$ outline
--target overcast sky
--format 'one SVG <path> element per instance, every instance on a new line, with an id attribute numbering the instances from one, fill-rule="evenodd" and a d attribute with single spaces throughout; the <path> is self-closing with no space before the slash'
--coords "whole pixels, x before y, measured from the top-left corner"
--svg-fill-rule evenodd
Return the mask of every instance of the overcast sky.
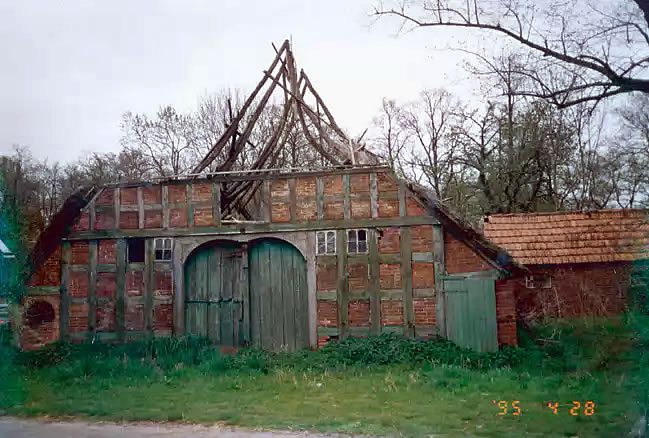
<path id="1" fill-rule="evenodd" d="M 35 157 L 64 162 L 76 158 L 84 151 L 119 151 L 121 114 L 127 111 L 154 113 L 160 105 L 170 104 L 184 111 L 192 109 L 200 95 L 229 87 L 250 91 L 274 57 L 271 41 L 278 44 L 291 37 L 298 67 L 304 69 L 340 124 L 353 135 L 359 135 L 379 112 L 382 97 L 410 100 L 422 89 L 441 87 L 466 93 L 466 74 L 459 65 L 459 54 L 441 50 L 453 42 L 443 30 L 423 30 L 396 36 L 398 22 L 385 20 L 375 24 L 369 16 L 375 2 L 370 0 L 143 1 L 0 0 L 0 153 L 9 152 L 13 143 L 30 146 Z"/>

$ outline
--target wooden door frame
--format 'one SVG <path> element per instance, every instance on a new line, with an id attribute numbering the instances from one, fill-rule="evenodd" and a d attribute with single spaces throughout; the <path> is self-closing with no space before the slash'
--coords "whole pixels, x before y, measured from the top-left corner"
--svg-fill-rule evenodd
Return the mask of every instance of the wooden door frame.
<path id="1" fill-rule="evenodd" d="M 308 313 L 309 343 L 311 347 L 317 347 L 317 330 L 316 275 L 315 233 L 306 231 L 297 232 L 271 233 L 231 235 L 211 235 L 174 238 L 173 243 L 173 325 L 173 332 L 175 336 L 185 336 L 185 325 L 184 302 L 185 298 L 184 271 L 185 263 L 195 250 L 205 243 L 216 241 L 226 241 L 249 244 L 253 240 L 272 238 L 284 241 L 295 247 L 305 259 L 307 272 Z"/>

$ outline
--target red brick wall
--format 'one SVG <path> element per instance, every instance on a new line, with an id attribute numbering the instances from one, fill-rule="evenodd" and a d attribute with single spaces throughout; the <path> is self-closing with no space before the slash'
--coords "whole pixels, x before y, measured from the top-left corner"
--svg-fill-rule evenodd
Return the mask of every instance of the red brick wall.
<path id="1" fill-rule="evenodd" d="M 403 304 L 401 300 L 393 300 L 385 299 L 381 301 L 381 326 L 403 326 Z"/>
<path id="2" fill-rule="evenodd" d="M 415 325 L 435 325 L 436 323 L 435 298 L 430 297 L 428 298 L 414 298 L 413 300 L 415 319 Z"/>
<path id="3" fill-rule="evenodd" d="M 105 240 L 100 240 L 98 246 L 98 264 L 114 264 L 116 261 L 116 240 L 112 239 L 107 239 Z"/>
<path id="4" fill-rule="evenodd" d="M 445 268 L 448 274 L 452 274 L 461 273 L 474 272 L 495 269 L 464 243 L 453 236 L 448 232 L 444 232 L 444 246 Z"/>
<path id="5" fill-rule="evenodd" d="M 61 247 L 59 244 L 48 258 L 32 275 L 28 284 L 28 286 L 60 286 L 61 258 Z"/>
<path id="6" fill-rule="evenodd" d="M 496 312 L 498 336 L 498 341 L 500 346 L 517 346 L 516 302 L 516 297 L 518 286 L 518 281 L 514 279 L 509 280 L 496 280 L 495 288 L 496 300 Z"/>
<path id="7" fill-rule="evenodd" d="M 348 319 L 350 327 L 369 327 L 370 323 L 370 300 L 364 299 L 360 300 L 350 300 L 348 304 Z"/>
<path id="8" fill-rule="evenodd" d="M 618 262 L 620 263 L 603 263 L 560 265 L 545 267 L 529 266 L 533 273 L 551 276 L 551 288 L 547 289 L 541 288 L 527 289 L 522 278 L 520 282 L 518 301 L 518 309 L 523 318 L 530 320 L 545 317 L 570 317 L 580 315 L 591 315 L 602 316 L 622 313 L 625 309 L 630 278 L 631 263 Z"/>
<path id="9" fill-rule="evenodd" d="M 60 295 L 31 296 L 24 297 L 20 308 L 22 315 L 23 323 L 20 329 L 19 338 L 21 347 L 26 350 L 35 350 L 43 346 L 56 341 L 60 339 L 60 330 L 59 326 L 60 322 L 59 314 L 60 304 Z M 27 324 L 27 312 L 29 308 L 37 302 L 45 302 L 49 304 L 54 311 L 54 319 L 51 321 L 43 322 L 32 327 Z"/>

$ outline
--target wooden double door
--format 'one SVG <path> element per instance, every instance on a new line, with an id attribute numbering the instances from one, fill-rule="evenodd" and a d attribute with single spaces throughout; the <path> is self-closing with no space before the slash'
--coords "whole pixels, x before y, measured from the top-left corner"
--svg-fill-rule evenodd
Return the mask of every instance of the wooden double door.
<path id="1" fill-rule="evenodd" d="M 216 344 L 227 346 L 251 346 L 273 351 L 286 350 L 290 351 L 309 346 L 308 325 L 308 300 L 306 278 L 306 263 L 299 251 L 289 243 L 276 239 L 253 240 L 249 245 L 226 241 L 215 241 L 200 247 L 191 254 L 185 265 L 185 328 L 188 335 L 209 337 Z"/>

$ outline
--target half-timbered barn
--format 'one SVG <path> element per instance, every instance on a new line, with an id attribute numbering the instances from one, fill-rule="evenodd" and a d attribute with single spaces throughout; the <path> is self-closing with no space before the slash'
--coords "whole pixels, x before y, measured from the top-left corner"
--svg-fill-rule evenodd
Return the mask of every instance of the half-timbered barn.
<path id="1" fill-rule="evenodd" d="M 283 43 L 264 78 L 202 163 L 190 174 L 147 181 L 118 183 L 84 189 L 69 198 L 39 239 L 31 255 L 32 275 L 16 323 L 22 348 L 33 349 L 57 340 L 125 341 L 150 336 L 207 336 L 217 344 L 237 347 L 252 346 L 275 351 L 317 347 L 346 336 L 364 336 L 388 331 L 421 338 L 438 334 L 480 351 L 493 351 L 500 345 L 516 345 L 515 284 L 507 278 L 525 272 L 507 253 L 457 218 L 424 187 L 399 179 L 358 141 L 345 136 L 303 72 L 297 73 L 288 42 Z M 243 117 L 252 124 L 275 87 L 284 92 L 284 115 L 251 169 L 235 170 L 233 158 L 249 143 L 249 125 L 243 126 Z M 288 126 L 301 127 L 312 146 L 330 164 L 317 168 L 273 169 L 273 157 Z M 316 104 L 306 103 L 310 95 Z"/>

